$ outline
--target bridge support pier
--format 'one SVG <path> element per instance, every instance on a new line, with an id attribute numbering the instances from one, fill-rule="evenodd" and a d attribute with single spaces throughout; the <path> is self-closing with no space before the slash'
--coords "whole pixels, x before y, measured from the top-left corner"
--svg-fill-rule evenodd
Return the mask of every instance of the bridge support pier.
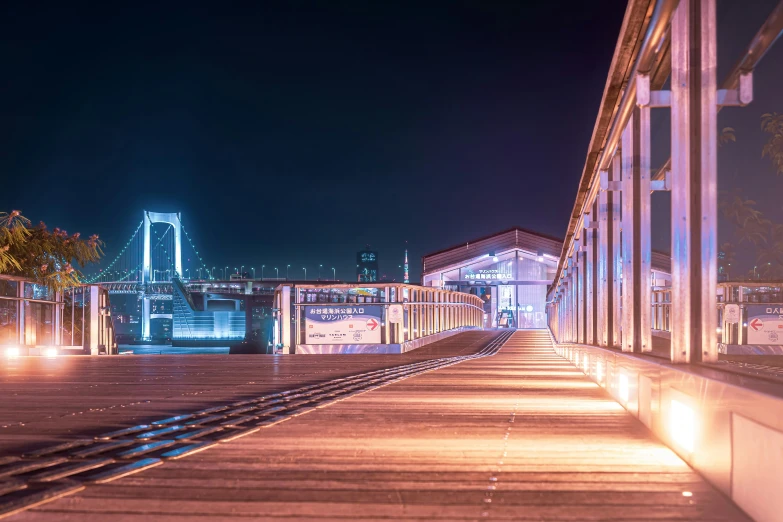
<path id="1" fill-rule="evenodd" d="M 142 340 L 150 340 L 150 326 L 151 306 L 151 302 L 148 297 L 144 296 L 142 299 L 142 307 L 141 336 Z"/>

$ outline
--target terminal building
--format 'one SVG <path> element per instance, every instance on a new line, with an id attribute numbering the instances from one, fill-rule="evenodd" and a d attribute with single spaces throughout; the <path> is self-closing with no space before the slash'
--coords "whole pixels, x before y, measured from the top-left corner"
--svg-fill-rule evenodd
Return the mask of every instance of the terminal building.
<path id="1" fill-rule="evenodd" d="M 563 243 L 558 239 L 519 227 L 515 227 L 492 235 L 469 241 L 423 256 L 422 285 L 472 294 L 482 299 L 484 311 L 484 327 L 547 328 L 546 307 L 547 286 L 553 282 Z"/>

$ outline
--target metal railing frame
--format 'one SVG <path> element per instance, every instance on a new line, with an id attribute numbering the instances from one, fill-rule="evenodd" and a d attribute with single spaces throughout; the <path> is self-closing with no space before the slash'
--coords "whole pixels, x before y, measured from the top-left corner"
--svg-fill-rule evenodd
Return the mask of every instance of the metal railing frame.
<path id="1" fill-rule="evenodd" d="M 783 0 L 779 3 L 751 41 L 744 55 L 718 90 L 716 77 L 717 47 L 715 0 L 630 0 L 623 23 L 554 282 L 548 296 L 549 325 L 558 341 L 603 346 L 618 346 L 628 352 L 651 352 L 651 251 L 650 192 L 658 189 L 672 192 L 672 268 L 671 361 L 680 363 L 717 361 L 717 173 L 717 113 L 721 106 L 744 106 L 752 102 L 752 71 L 783 30 Z M 650 109 L 671 108 L 672 167 L 653 175 L 650 163 Z M 660 90 L 670 76 L 671 90 Z"/>

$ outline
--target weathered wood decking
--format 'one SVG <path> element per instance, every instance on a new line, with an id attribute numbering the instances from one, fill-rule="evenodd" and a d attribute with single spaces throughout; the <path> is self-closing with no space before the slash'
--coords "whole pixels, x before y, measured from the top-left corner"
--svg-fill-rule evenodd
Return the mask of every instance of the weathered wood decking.
<path id="1" fill-rule="evenodd" d="M 83 491 L 7 519 L 17 521 L 68 521 L 303 520 L 380 520 L 385 519 L 464 520 L 748 520 L 736 508 L 651 435 L 649 431 L 570 364 L 553 353 L 546 333 L 517 332 L 498 354 L 427 373 L 333 404 L 248 436 L 107 484 L 89 486 Z M 462 342 L 478 333 L 460 335 Z"/>
<path id="2" fill-rule="evenodd" d="M 166 355 L 99 357 L 72 356 L 49 359 L 40 357 L 0 358 L 0 456 L 11 455 L 57 443 L 78 436 L 92 436 L 133 425 L 207 407 L 354 374 L 443 356 L 473 353 L 481 347 L 481 340 L 492 334 L 483 332 L 470 332 L 403 355 L 313 355 L 291 356 L 235 355 Z"/>

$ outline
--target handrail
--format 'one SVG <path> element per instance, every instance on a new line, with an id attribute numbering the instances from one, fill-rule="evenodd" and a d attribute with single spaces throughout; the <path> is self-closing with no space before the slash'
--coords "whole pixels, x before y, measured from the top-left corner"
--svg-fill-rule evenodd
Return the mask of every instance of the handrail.
<path id="1" fill-rule="evenodd" d="M 664 38 L 668 35 L 666 30 L 678 0 L 668 0 L 645 2 L 631 0 L 626 13 L 626 19 L 620 34 L 600 110 L 596 122 L 574 205 L 569 222 L 551 292 L 555 289 L 562 274 L 564 262 L 572 246 L 577 226 L 584 210 L 588 195 L 596 184 L 598 168 L 606 162 L 610 152 L 614 152 L 623 128 L 627 122 L 632 110 L 636 92 L 635 74 L 639 72 L 650 72 L 654 63 L 654 58 L 659 57 L 664 47 Z M 638 41 L 639 36 L 627 32 L 637 30 L 637 27 L 629 28 L 628 19 L 639 14 L 644 8 L 646 21 L 638 26 L 638 32 L 644 31 L 644 38 L 639 47 L 634 50 L 633 66 L 622 73 L 620 85 L 626 87 L 612 112 L 608 129 L 602 122 L 607 103 L 613 103 L 607 98 L 619 69 L 618 57 L 623 51 L 623 46 L 628 44 L 628 40 Z M 618 126 L 618 117 L 625 122 Z M 598 135 L 603 132 L 603 136 Z"/>
<path id="2" fill-rule="evenodd" d="M 758 64 L 772 46 L 783 33 L 783 0 L 781 0 L 771 13 L 749 44 L 744 54 L 727 76 L 720 88 L 728 90 L 738 89 L 740 75 L 753 71 Z M 671 170 L 671 157 L 669 157 L 662 167 L 650 177 L 654 180 L 664 179 L 666 171 Z M 720 111 L 722 107 L 720 106 L 716 109 Z"/>

